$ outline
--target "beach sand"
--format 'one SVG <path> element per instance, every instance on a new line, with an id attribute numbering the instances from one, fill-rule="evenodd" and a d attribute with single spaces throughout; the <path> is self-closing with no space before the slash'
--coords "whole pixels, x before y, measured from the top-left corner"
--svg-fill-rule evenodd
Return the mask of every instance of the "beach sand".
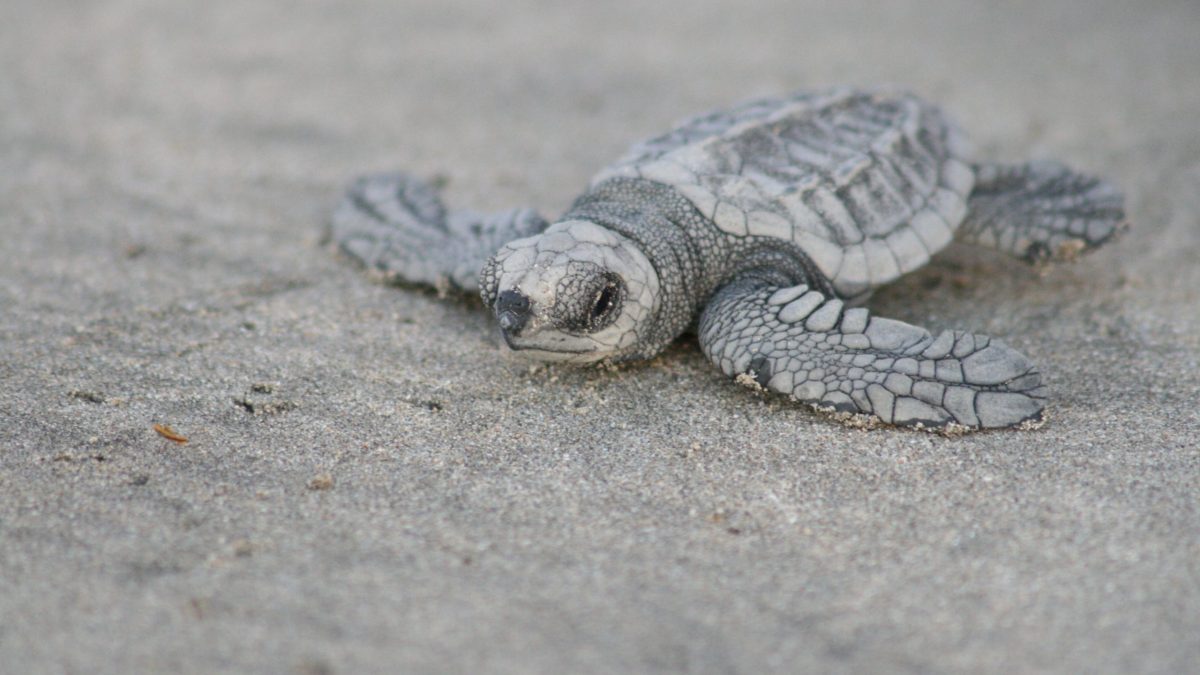
<path id="1" fill-rule="evenodd" d="M 0 12 L 0 655 L 3 672 L 546 672 L 1182 672 L 1200 667 L 1200 9 L 1195 2 L 916 3 L 822 2 L 573 3 L 232 1 L 205 2 L 9 2 Z M 909 431 L 850 429 L 796 404 L 733 385 L 686 338 L 651 362 L 607 370 L 531 366 L 506 351 L 479 302 L 379 284 L 322 245 L 322 228 L 345 185 L 360 172 L 401 168 L 445 180 L 451 205 L 496 209 L 528 205 L 555 216 L 625 147 L 690 115 L 752 97 L 829 84 L 900 83 L 943 105 L 970 134 L 983 158 L 1057 158 L 1123 187 L 1133 229 L 1124 239 L 1075 264 L 1039 271 L 989 253 L 958 247 L 874 296 L 872 311 L 935 329 L 964 328 L 1001 338 L 1038 362 L 1051 392 L 1050 421 L 1042 430 L 947 437 Z"/>

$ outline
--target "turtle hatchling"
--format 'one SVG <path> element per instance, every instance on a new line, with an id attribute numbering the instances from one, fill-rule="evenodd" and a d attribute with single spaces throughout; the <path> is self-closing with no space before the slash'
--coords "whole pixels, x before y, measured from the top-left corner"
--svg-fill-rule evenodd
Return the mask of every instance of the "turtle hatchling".
<path id="1" fill-rule="evenodd" d="M 697 334 L 704 354 L 726 375 L 744 384 L 782 394 L 844 419 L 957 431 L 1035 425 L 1042 420 L 1046 394 L 1038 370 L 1025 356 L 991 336 L 961 331 L 930 332 L 910 324 L 875 316 L 860 306 L 874 289 L 920 267 L 952 241 L 983 245 L 1031 262 L 1068 259 L 1100 246 L 1125 226 L 1122 195 L 1111 185 L 1051 161 L 1003 164 L 975 159 L 963 134 L 938 107 L 902 90 L 838 88 L 756 100 L 684 121 L 673 130 L 634 146 L 625 156 L 598 174 L 562 217 L 552 223 L 528 208 L 493 214 L 447 209 L 431 186 L 401 172 L 358 178 L 332 217 L 331 238 L 340 250 L 393 280 L 480 292 L 509 348 L 539 360 L 582 363 L 649 359 L 689 329 Z"/>

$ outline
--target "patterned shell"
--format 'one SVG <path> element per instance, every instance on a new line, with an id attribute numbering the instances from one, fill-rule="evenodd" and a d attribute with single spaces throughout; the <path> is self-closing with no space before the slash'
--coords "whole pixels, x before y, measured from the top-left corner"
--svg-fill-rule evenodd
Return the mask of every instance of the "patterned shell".
<path id="1" fill-rule="evenodd" d="M 961 132 L 937 108 L 905 92 L 886 90 L 868 91 L 842 89 L 748 102 L 736 108 L 691 119 L 668 133 L 634 146 L 622 159 L 599 174 L 592 184 L 616 176 L 639 177 L 673 186 L 723 231 L 740 236 L 768 236 L 794 241 L 810 256 L 842 296 L 853 297 L 925 264 L 931 255 L 947 245 L 966 212 L 965 203 L 974 183 L 969 146 Z"/>

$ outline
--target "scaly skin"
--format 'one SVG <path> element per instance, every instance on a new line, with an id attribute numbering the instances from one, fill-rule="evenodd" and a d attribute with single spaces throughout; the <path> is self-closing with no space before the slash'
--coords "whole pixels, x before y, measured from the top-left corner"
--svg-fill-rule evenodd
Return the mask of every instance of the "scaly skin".
<path id="1" fill-rule="evenodd" d="M 842 301 L 802 285 L 782 288 L 772 274 L 748 273 L 722 288 L 703 313 L 699 329 L 701 346 L 706 354 L 726 374 L 777 392 L 826 411 L 872 415 L 886 423 L 907 426 L 981 428 L 1005 427 L 1039 420 L 1045 398 L 1038 372 L 1026 358 L 997 340 L 958 331 L 945 331 L 935 338 L 923 329 L 897 321 L 873 317 L 863 308 L 846 309 Z"/>

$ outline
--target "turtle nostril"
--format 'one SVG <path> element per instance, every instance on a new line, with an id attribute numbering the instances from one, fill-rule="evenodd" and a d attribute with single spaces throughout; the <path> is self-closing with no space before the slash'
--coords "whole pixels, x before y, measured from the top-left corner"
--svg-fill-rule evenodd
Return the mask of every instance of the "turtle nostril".
<path id="1" fill-rule="evenodd" d="M 501 329 L 510 334 L 514 335 L 518 334 L 528 321 L 530 313 L 530 301 L 525 295 L 514 291 L 503 291 L 498 297 L 494 307 Z"/>
<path id="2" fill-rule="evenodd" d="M 519 314 L 527 313 L 529 308 L 529 299 L 521 293 L 514 291 L 505 291 L 500 293 L 496 302 L 495 309 L 497 313 L 506 312 L 513 312 Z"/>

